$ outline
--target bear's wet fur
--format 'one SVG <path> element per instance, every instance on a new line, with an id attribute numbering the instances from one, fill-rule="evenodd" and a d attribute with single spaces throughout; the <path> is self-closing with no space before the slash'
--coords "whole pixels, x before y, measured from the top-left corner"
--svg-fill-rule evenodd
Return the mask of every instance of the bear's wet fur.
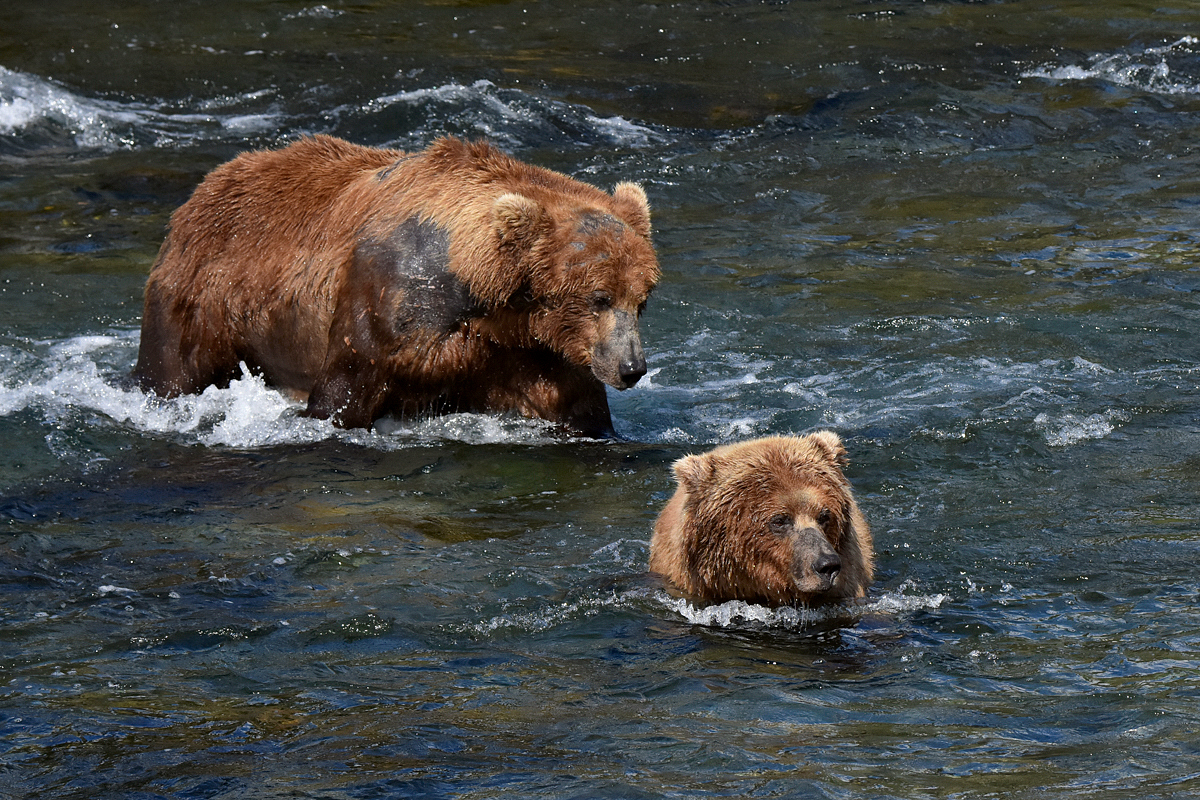
<path id="1" fill-rule="evenodd" d="M 223 386 L 241 374 L 241 364 L 308 404 L 307 413 L 345 427 L 368 427 L 381 416 L 414 417 L 453 412 L 513 412 L 558 423 L 575 432 L 593 436 L 613 435 L 605 384 L 621 390 L 634 385 L 646 369 L 639 328 L 640 314 L 660 275 L 651 239 L 647 195 L 634 183 L 618 183 L 611 194 L 556 172 L 519 162 L 487 144 L 446 138 L 417 153 L 363 147 L 328 136 L 314 136 L 279 150 L 246 153 L 212 171 L 175 215 L 146 285 L 141 343 L 135 374 L 143 389 L 164 397 L 199 392 L 209 385 Z"/>
<path id="2" fill-rule="evenodd" d="M 703 454 L 686 456 L 672 465 L 679 487 L 656 521 L 651 543 L 650 570 L 667 578 L 680 592 L 699 603 L 714 603 L 738 600 L 775 607 L 786 605 L 820 606 L 863 597 L 873 578 L 873 544 L 871 534 L 843 472 L 847 454 L 837 434 L 825 431 L 798 437 L 768 437 L 722 446 Z"/>

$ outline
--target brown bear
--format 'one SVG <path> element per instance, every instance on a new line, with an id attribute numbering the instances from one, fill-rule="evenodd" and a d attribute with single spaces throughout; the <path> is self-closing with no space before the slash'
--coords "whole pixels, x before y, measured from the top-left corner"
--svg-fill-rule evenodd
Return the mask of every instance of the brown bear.
<path id="1" fill-rule="evenodd" d="M 618 183 L 610 194 L 556 172 L 519 162 L 485 143 L 443 138 L 419 153 L 369 148 L 317 135 L 279 150 L 246 153 L 212 171 L 176 212 L 146 285 L 141 342 L 135 373 L 143 389 L 167 398 L 238 378 L 241 364 L 307 403 L 307 413 L 345 427 L 367 427 L 384 414 L 408 417 L 463 411 L 508 411 L 552 421 L 587 436 L 613 436 L 605 386 L 631 388 L 646 371 L 638 319 L 659 277 L 646 195 L 635 183 Z"/>
<path id="2" fill-rule="evenodd" d="M 873 541 L 842 470 L 847 454 L 837 434 L 822 431 L 801 437 L 770 437 L 722 446 L 704 454 L 686 456 L 673 465 L 679 487 L 656 521 L 650 549 L 650 570 L 666 577 L 686 595 L 705 604 L 737 600 L 772 606 L 794 605 L 817 606 L 863 597 L 873 578 Z"/>

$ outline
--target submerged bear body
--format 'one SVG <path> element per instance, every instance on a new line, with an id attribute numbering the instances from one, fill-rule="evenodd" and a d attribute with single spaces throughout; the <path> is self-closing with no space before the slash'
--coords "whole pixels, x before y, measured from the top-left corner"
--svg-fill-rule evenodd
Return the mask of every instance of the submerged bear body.
<path id="1" fill-rule="evenodd" d="M 657 519 L 651 543 L 650 570 L 665 577 L 687 596 L 706 604 L 740 600 L 771 606 L 792 605 L 819 606 L 863 597 L 873 578 L 873 543 L 869 529 L 842 471 L 846 453 L 836 433 L 821 432 L 802 437 L 769 437 L 719 447 L 704 454 L 687 456 L 673 464 L 679 488 Z"/>
<path id="2" fill-rule="evenodd" d="M 384 414 L 408 417 L 461 411 L 512 412 L 556 422 L 584 435 L 612 435 L 605 385 L 628 389 L 646 372 L 638 318 L 660 274 L 650 239 L 649 205 L 640 187 L 622 182 L 610 194 L 557 173 L 517 161 L 487 145 L 444 138 L 419 154 L 368 148 L 321 135 L 276 151 L 247 153 L 213 171 L 176 213 L 147 283 L 141 345 L 135 373 L 144 389 L 168 397 L 229 383 L 245 364 L 271 384 L 308 400 L 307 413 L 345 427 L 367 427 Z"/>

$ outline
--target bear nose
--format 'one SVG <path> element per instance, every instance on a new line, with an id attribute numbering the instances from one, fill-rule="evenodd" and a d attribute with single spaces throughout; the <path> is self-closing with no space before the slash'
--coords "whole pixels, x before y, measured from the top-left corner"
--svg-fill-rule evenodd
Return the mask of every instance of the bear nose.
<path id="1" fill-rule="evenodd" d="M 640 346 L 631 347 L 630 353 L 620 361 L 618 368 L 620 380 L 628 387 L 634 386 L 647 371 L 646 362 Z"/>
<path id="2" fill-rule="evenodd" d="M 840 571 L 841 561 L 836 552 L 828 552 L 820 555 L 813 564 L 813 570 L 831 585 L 834 581 Z"/>
<path id="3" fill-rule="evenodd" d="M 822 531 L 814 527 L 802 529 L 796 534 L 793 564 L 798 585 L 802 591 L 815 593 L 828 591 L 832 589 L 841 569 L 841 559 L 835 548 L 830 544 Z"/>

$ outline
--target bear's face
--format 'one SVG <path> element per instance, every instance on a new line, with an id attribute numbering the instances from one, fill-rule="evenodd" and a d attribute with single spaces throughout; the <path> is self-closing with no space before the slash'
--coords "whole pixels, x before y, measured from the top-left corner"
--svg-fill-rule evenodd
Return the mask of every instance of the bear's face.
<path id="1" fill-rule="evenodd" d="M 601 204 L 567 204 L 558 198 L 537 199 L 512 193 L 499 198 L 493 208 L 495 226 L 502 245 L 519 263 L 523 284 L 513 287 L 516 302 L 528 302 L 533 339 L 579 365 L 589 367 L 598 380 L 620 390 L 633 386 L 647 370 L 638 321 L 660 273 L 650 238 L 649 211 L 644 192 L 633 184 L 618 184 L 612 196 Z"/>
<path id="2" fill-rule="evenodd" d="M 656 541 L 652 547 L 653 565 L 690 594 L 710 603 L 736 599 L 776 606 L 790 604 L 818 605 L 861 595 L 870 579 L 870 538 L 841 469 L 845 452 L 835 434 L 820 433 L 801 438 L 775 437 L 722 447 L 705 454 L 684 457 L 674 465 L 683 504 L 666 510 L 654 535 L 671 541 Z"/>

